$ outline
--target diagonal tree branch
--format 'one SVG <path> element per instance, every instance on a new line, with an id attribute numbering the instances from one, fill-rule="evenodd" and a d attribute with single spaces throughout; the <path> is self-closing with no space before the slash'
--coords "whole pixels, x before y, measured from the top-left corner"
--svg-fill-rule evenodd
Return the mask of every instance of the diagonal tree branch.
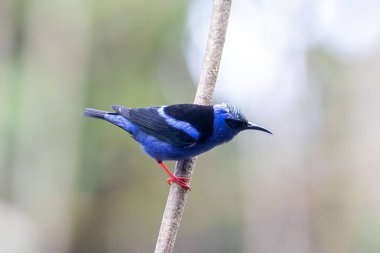
<path id="1" fill-rule="evenodd" d="M 194 103 L 204 105 L 210 105 L 212 101 L 221 59 L 226 33 L 231 5 L 231 0 L 214 0 L 211 24 L 200 78 Z M 187 190 L 177 184 L 172 184 L 169 193 L 160 229 L 156 246 L 155 253 L 169 253 L 173 252 L 174 245 L 184 209 L 187 195 Z M 187 177 L 191 178 L 195 164 L 196 158 L 186 160 L 178 161 L 176 165 L 175 172 L 175 176 Z"/>

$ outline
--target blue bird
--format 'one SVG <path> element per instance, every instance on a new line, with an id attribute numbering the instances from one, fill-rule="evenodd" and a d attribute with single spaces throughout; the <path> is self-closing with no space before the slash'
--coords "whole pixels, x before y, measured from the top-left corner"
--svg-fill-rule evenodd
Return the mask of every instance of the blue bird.
<path id="1" fill-rule="evenodd" d="M 174 182 L 188 189 L 190 188 L 187 183 L 189 178 L 174 176 L 161 161 L 167 160 L 182 160 L 199 155 L 219 145 L 229 141 L 241 131 L 251 129 L 265 132 L 272 134 L 270 131 L 258 125 L 249 122 L 236 106 L 224 104 L 217 104 L 213 106 L 207 106 L 192 104 L 178 104 L 173 105 L 139 108 L 129 108 L 118 105 L 111 106 L 114 112 L 103 111 L 90 108 L 85 109 L 84 116 L 102 119 L 118 126 L 129 133 L 141 146 L 144 152 L 156 160 L 159 164 L 170 177 L 166 181 L 170 184 Z"/>

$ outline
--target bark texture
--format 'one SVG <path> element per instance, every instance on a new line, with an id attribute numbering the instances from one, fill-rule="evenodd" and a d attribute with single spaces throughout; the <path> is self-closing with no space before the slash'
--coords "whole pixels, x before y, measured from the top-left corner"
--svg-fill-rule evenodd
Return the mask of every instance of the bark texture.
<path id="1" fill-rule="evenodd" d="M 207 105 L 211 104 L 213 96 L 220 64 L 226 33 L 231 5 L 231 0 L 214 0 L 211 24 L 208 38 L 207 45 L 196 95 L 194 102 L 196 104 Z M 173 252 L 176 236 L 179 228 L 183 213 L 187 196 L 187 190 L 181 186 L 173 183 L 170 188 L 168 197 L 160 229 L 156 246 L 155 253 L 169 253 Z M 187 177 L 191 178 L 195 164 L 196 158 L 176 162 L 175 173 L 176 176 Z"/>

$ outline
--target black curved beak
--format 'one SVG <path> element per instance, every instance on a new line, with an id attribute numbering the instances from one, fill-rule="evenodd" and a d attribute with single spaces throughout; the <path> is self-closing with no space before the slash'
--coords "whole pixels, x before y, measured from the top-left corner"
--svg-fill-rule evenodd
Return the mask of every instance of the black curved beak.
<path id="1" fill-rule="evenodd" d="M 272 132 L 266 129 L 265 128 L 258 125 L 254 124 L 250 122 L 248 122 L 247 127 L 246 125 L 245 129 L 249 129 L 261 131 L 271 134 L 272 134 Z"/>

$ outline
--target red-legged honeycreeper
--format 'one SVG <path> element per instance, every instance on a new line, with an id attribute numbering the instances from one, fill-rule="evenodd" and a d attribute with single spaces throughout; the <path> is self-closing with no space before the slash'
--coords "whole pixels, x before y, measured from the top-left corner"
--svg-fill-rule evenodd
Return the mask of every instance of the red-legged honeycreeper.
<path id="1" fill-rule="evenodd" d="M 188 189 L 190 188 L 186 182 L 190 178 L 177 177 L 170 172 L 162 162 L 165 160 L 182 160 L 199 155 L 219 145 L 229 141 L 241 131 L 251 129 L 265 132 L 272 134 L 270 131 L 258 125 L 249 122 L 236 106 L 224 104 L 219 104 L 212 106 L 207 106 L 192 104 L 175 104 L 177 105 L 160 106 L 140 108 L 129 108 L 118 105 L 111 106 L 114 112 L 110 112 L 87 108 L 83 114 L 84 116 L 102 119 L 118 126 L 129 133 L 142 147 L 143 151 L 156 160 L 169 176 L 167 181 L 170 185 L 173 182 L 178 184 Z"/>

